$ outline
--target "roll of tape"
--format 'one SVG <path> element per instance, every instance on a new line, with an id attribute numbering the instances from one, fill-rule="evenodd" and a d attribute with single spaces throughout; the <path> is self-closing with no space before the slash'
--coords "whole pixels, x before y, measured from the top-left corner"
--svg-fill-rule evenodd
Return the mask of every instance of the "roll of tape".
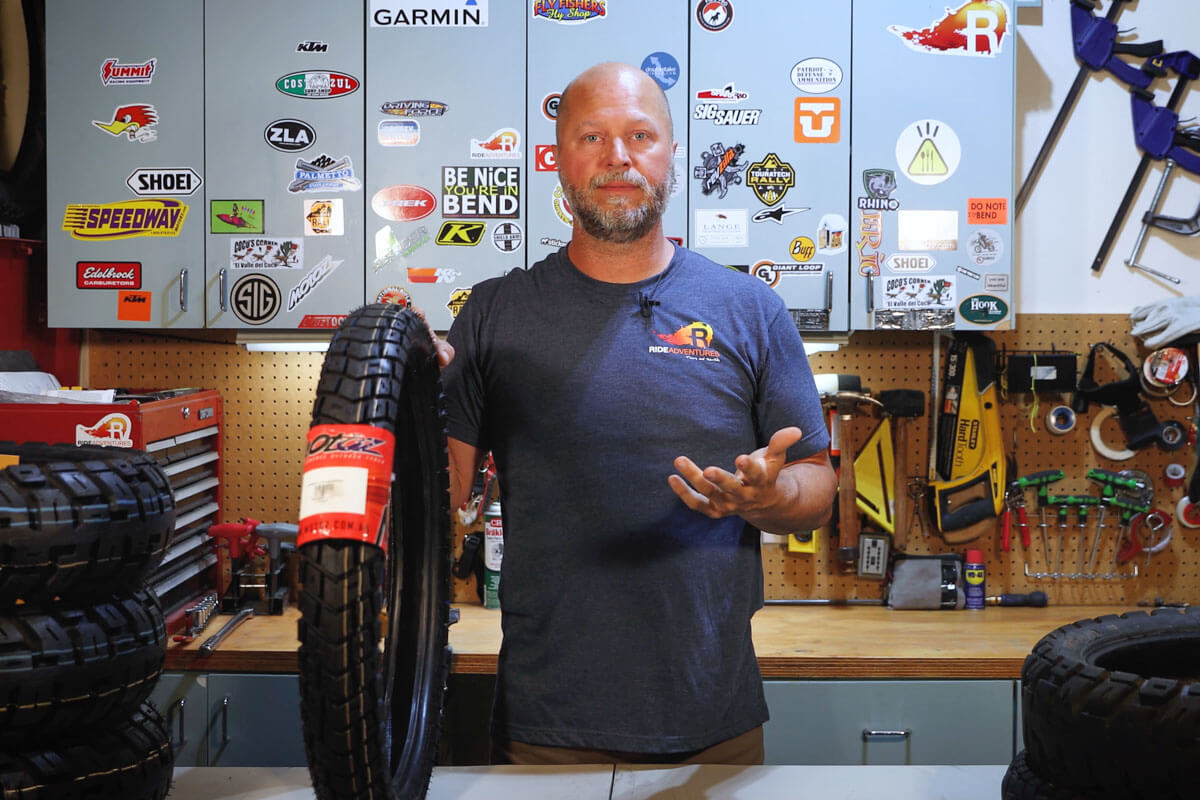
<path id="1" fill-rule="evenodd" d="M 1192 529 L 1200 528 L 1200 503 L 1193 503 L 1186 495 L 1181 498 L 1176 507 L 1176 518 L 1182 526 Z"/>
<path id="2" fill-rule="evenodd" d="M 1094 417 L 1090 427 L 1090 437 L 1094 448 L 1101 455 L 1112 460 L 1119 461 L 1130 459 L 1135 455 L 1134 451 L 1127 449 L 1117 450 L 1106 445 L 1101 437 L 1101 427 L 1104 421 L 1113 416 L 1117 412 L 1114 406 L 1103 406 Z"/>
<path id="3" fill-rule="evenodd" d="M 1183 484 L 1186 474 L 1186 469 L 1182 464 L 1176 463 L 1171 463 L 1166 466 L 1164 474 L 1166 486 L 1173 488 L 1177 488 Z"/>
<path id="4" fill-rule="evenodd" d="M 1188 362 L 1187 355 L 1182 349 L 1174 347 L 1165 347 L 1153 351 L 1143 363 L 1143 375 L 1154 386 L 1173 388 L 1183 381 L 1188 371 Z"/>
<path id="5" fill-rule="evenodd" d="M 1063 435 L 1074 429 L 1076 422 L 1076 417 L 1075 412 L 1068 406 L 1062 404 L 1051 409 L 1046 416 L 1046 421 L 1047 429 L 1052 433 L 1058 435 Z"/>

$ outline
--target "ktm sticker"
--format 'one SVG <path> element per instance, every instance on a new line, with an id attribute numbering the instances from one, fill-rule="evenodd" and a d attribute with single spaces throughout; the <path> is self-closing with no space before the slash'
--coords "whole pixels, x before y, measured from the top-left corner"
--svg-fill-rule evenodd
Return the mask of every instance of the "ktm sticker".
<path id="1" fill-rule="evenodd" d="M 368 425 L 337 424 L 313 426 L 309 431 L 303 470 L 297 547 L 312 541 L 331 539 L 346 539 L 374 544 L 386 551 L 388 542 L 391 480 L 395 439 L 391 431 Z"/>
<path id="2" fill-rule="evenodd" d="M 132 321 L 147 322 L 151 320 L 152 293 L 145 291 L 119 291 L 118 299 L 117 319 L 121 321 Z"/>

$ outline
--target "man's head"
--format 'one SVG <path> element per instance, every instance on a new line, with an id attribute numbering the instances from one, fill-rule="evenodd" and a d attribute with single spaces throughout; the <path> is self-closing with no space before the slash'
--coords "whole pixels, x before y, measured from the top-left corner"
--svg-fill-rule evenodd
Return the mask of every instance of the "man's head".
<path id="1" fill-rule="evenodd" d="M 667 98 L 658 84 L 641 70 L 627 63 L 601 63 L 583 72 L 566 87 L 560 99 L 556 123 L 557 165 L 560 181 L 575 218 L 586 233 L 603 241 L 622 243 L 638 240 L 657 229 L 675 182 L 673 159 L 674 144 L 672 123 Z"/>

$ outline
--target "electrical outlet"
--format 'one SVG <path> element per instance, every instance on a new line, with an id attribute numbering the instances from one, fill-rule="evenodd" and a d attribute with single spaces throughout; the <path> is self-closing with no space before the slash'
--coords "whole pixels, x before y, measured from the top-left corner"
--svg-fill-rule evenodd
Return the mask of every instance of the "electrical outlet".
<path id="1" fill-rule="evenodd" d="M 890 544 L 890 536 L 885 533 L 878 533 L 864 532 L 859 535 L 858 541 L 859 557 L 857 571 L 859 577 L 883 580 L 886 576 Z"/>

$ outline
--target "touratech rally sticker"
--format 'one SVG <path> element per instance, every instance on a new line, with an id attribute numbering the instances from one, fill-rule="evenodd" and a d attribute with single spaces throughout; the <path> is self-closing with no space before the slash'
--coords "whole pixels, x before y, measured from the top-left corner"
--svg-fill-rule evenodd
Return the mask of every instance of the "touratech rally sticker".
<path id="1" fill-rule="evenodd" d="M 105 204 L 68 204 L 65 209 L 62 225 L 62 229 L 69 232 L 73 238 L 85 241 L 105 241 L 144 236 L 177 237 L 187 216 L 188 206 L 179 200 L 164 198 L 148 198 Z"/>
<path id="2" fill-rule="evenodd" d="M 372 425 L 316 425 L 309 430 L 303 470 L 297 547 L 312 541 L 331 539 L 346 539 L 371 543 L 387 550 L 392 468 L 395 439 L 391 432 Z"/>

